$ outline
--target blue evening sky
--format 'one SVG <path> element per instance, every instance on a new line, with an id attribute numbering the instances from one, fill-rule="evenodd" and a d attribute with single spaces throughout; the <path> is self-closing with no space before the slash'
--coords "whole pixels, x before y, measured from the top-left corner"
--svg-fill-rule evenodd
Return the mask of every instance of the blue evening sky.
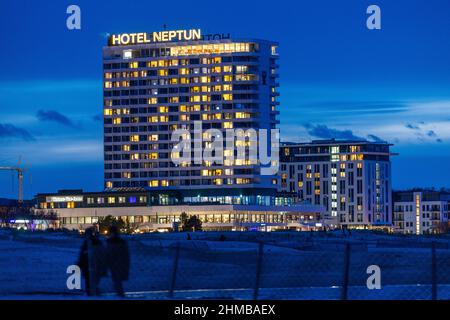
<path id="1" fill-rule="evenodd" d="M 2 64 L 0 75 L 0 166 L 16 164 L 20 156 L 28 171 L 25 181 L 25 191 L 28 198 L 39 192 L 52 192 L 62 188 L 102 189 L 102 124 L 99 118 L 102 111 L 102 68 L 101 51 L 108 33 L 158 31 L 165 23 L 169 29 L 201 28 L 204 33 L 231 33 L 232 37 L 269 39 L 280 42 L 280 118 L 283 141 L 302 141 L 328 137 L 382 139 L 394 143 L 393 151 L 400 154 L 393 159 L 393 185 L 396 189 L 418 186 L 450 187 L 450 0 L 391 0 L 239 1 L 231 0 L 219 2 L 203 1 L 44 1 L 4 0 L 0 6 L 0 60 Z M 82 30 L 70 31 L 66 28 L 66 7 L 74 3 L 81 7 Z M 366 29 L 366 8 L 371 4 L 380 5 L 382 13 L 382 30 Z M 10 172 L 0 172 L 0 197 L 16 197 L 17 183 Z"/>

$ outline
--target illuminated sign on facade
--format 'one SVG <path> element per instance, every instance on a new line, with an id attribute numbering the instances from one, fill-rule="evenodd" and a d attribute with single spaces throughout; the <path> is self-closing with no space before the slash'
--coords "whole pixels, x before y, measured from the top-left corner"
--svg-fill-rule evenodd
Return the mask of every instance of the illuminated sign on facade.
<path id="1" fill-rule="evenodd" d="M 62 202 L 82 202 L 83 200 L 83 196 L 48 196 L 50 197 L 46 197 L 46 202 L 55 202 L 53 203 Z"/>
<path id="2" fill-rule="evenodd" d="M 142 44 L 158 42 L 185 41 L 199 40 L 202 38 L 200 29 L 192 29 L 188 30 L 180 30 L 164 31 L 145 33 L 147 32 L 135 33 L 127 33 L 115 35 L 110 36 L 109 41 L 110 46 L 122 45 L 127 45 Z"/>

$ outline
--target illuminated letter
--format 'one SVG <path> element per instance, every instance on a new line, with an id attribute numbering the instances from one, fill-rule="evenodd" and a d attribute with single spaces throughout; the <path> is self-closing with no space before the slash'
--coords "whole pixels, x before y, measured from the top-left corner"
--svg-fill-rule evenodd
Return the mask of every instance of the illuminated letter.
<path id="1" fill-rule="evenodd" d="M 161 32 L 153 32 L 153 42 L 157 42 L 161 41 Z"/>
<path id="2" fill-rule="evenodd" d="M 113 35 L 110 37 L 110 41 L 111 45 L 119 45 L 120 43 L 120 35 Z"/>
<path id="3" fill-rule="evenodd" d="M 122 34 L 121 37 L 121 44 L 125 44 L 125 45 L 129 43 L 130 41 L 130 35 L 128 34 Z"/>
<path id="4" fill-rule="evenodd" d="M 375 5 L 370 5 L 367 9 L 366 13 L 368 14 L 372 14 L 367 19 L 366 24 L 368 29 L 370 30 L 377 29 L 381 29 L 381 10 L 379 6 Z"/>
<path id="5" fill-rule="evenodd" d="M 67 28 L 70 30 L 78 29 L 79 31 L 81 28 L 81 11 L 79 6 L 75 5 L 71 5 L 67 7 L 66 13 L 71 15 L 67 18 L 66 23 Z"/>
<path id="6" fill-rule="evenodd" d="M 191 30 L 191 35 L 190 40 L 197 40 L 201 38 L 201 30 L 199 29 L 193 29 L 195 30 Z"/>
<path id="7" fill-rule="evenodd" d="M 169 41 L 171 41 L 175 36 L 176 38 L 177 33 L 176 31 L 169 31 Z"/>

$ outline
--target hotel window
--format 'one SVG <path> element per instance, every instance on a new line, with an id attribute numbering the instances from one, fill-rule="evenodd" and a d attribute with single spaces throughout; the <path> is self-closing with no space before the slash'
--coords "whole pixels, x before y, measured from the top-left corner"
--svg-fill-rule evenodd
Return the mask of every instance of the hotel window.
<path id="1" fill-rule="evenodd" d="M 147 67 L 149 67 L 154 68 L 158 66 L 158 63 L 155 59 L 154 61 L 151 61 L 147 63 Z"/>
<path id="2" fill-rule="evenodd" d="M 114 198 L 116 197 L 108 197 L 108 204 L 114 204 L 116 199 Z"/>
<path id="3" fill-rule="evenodd" d="M 159 184 L 158 180 L 151 180 L 153 181 L 149 181 L 149 187 L 158 187 L 159 185 Z"/>
<path id="4" fill-rule="evenodd" d="M 223 128 L 226 129 L 232 129 L 233 127 L 233 122 L 224 122 L 223 124 Z"/>
<path id="5" fill-rule="evenodd" d="M 279 47 L 275 46 L 271 46 L 271 55 L 278 55 L 277 48 Z"/>
<path id="6" fill-rule="evenodd" d="M 223 72 L 226 73 L 228 72 L 232 72 L 232 66 L 223 66 Z"/>
<path id="7" fill-rule="evenodd" d="M 150 159 L 154 160 L 158 159 L 158 153 L 154 152 L 152 153 L 150 153 L 149 156 Z"/>
<path id="8" fill-rule="evenodd" d="M 129 63 L 129 68 L 138 68 L 138 62 L 136 61 L 132 62 Z"/>
<path id="9" fill-rule="evenodd" d="M 232 100 L 233 99 L 233 95 L 231 94 L 223 94 L 222 96 L 223 100 L 228 101 Z"/>
<path id="10" fill-rule="evenodd" d="M 121 124 L 121 118 L 114 118 L 113 120 L 113 124 Z"/>

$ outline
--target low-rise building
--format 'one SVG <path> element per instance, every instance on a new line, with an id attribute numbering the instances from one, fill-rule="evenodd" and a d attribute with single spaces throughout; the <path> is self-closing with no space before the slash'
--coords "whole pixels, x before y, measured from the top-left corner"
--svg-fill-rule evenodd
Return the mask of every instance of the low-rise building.
<path id="1" fill-rule="evenodd" d="M 393 219 L 394 229 L 396 232 L 408 234 L 420 234 L 441 233 L 448 230 L 450 207 L 450 193 L 430 190 L 413 190 L 409 191 L 394 192 L 393 196 L 394 200 Z"/>
<path id="2" fill-rule="evenodd" d="M 202 222 L 203 230 L 231 230 L 235 231 L 252 230 L 269 231 L 279 229 L 313 230 L 322 228 L 324 210 L 321 206 L 298 204 L 264 205 L 220 202 L 212 197 L 209 202 L 184 202 L 176 197 L 169 197 L 161 202 L 157 193 L 152 193 L 144 189 L 129 188 L 115 191 L 95 192 L 84 192 L 80 190 L 62 190 L 58 193 L 37 195 L 37 208 L 44 212 L 48 211 L 56 213 L 61 228 L 82 230 L 98 222 L 101 217 L 111 216 L 122 219 L 138 231 L 173 230 L 179 225 L 181 213 L 185 213 L 189 216 L 196 215 Z"/>

